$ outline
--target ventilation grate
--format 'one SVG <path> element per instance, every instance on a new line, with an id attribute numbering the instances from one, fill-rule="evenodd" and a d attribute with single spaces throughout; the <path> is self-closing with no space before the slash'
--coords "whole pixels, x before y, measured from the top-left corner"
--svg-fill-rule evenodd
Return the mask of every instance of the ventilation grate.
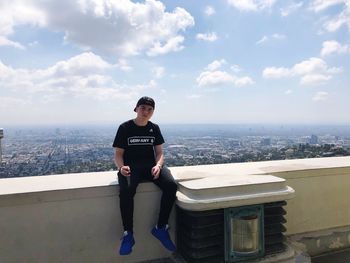
<path id="1" fill-rule="evenodd" d="M 287 213 L 283 208 L 286 204 L 285 200 L 280 202 L 277 202 L 264 204 L 264 227 L 265 249 L 265 255 L 269 255 L 283 252 L 286 250 L 286 246 L 284 243 L 286 239 L 283 234 L 287 229 L 282 225 L 287 222 L 283 216 Z"/>
<path id="2" fill-rule="evenodd" d="M 224 262 L 224 209 L 196 212 L 184 210 L 178 207 L 177 208 L 177 245 L 179 253 L 182 255 L 187 262 L 196 263 L 217 263 Z"/>

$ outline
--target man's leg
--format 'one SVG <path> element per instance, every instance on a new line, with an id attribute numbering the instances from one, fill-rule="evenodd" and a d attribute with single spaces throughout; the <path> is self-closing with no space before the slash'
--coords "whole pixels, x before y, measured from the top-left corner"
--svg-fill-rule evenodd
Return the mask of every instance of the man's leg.
<path id="1" fill-rule="evenodd" d="M 132 247 L 134 246 L 135 242 L 133 235 L 133 222 L 134 200 L 134 196 L 136 192 L 136 189 L 139 183 L 139 177 L 137 173 L 134 173 L 128 178 L 119 173 L 118 174 L 118 180 L 119 186 L 120 208 L 123 224 L 124 232 L 121 245 L 119 251 L 120 255 L 129 255 L 132 251 Z"/>
<path id="2" fill-rule="evenodd" d="M 161 203 L 160 204 L 160 209 L 157 226 L 160 228 L 165 227 L 168 223 L 169 216 L 176 198 L 177 185 L 172 176 L 170 171 L 167 167 L 163 167 L 161 171 L 161 173 L 158 179 L 153 181 L 162 191 Z"/>
<path id="3" fill-rule="evenodd" d="M 139 177 L 137 173 L 133 173 L 128 180 L 125 176 L 119 173 L 118 174 L 119 191 L 120 203 L 120 208 L 122 219 L 124 230 L 125 231 L 133 231 L 133 220 L 134 202 L 134 198 L 138 184 L 139 184 Z"/>
<path id="4" fill-rule="evenodd" d="M 173 252 L 176 248 L 169 235 L 168 229 L 168 225 L 167 225 L 170 213 L 176 198 L 177 185 L 174 180 L 168 168 L 164 167 L 161 171 L 161 173 L 158 179 L 153 181 L 162 191 L 162 196 L 161 200 L 159 216 L 157 226 L 152 229 L 151 233 L 161 242 L 164 247 Z"/>

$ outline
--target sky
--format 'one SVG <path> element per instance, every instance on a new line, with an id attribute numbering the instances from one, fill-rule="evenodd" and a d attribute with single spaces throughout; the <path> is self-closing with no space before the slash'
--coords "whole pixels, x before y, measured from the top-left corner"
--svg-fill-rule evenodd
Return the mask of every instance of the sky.
<path id="1" fill-rule="evenodd" d="M 350 124 L 350 0 L 218 0 L 140 1 L 118 0 L 0 0 L 0 126 L 15 125 L 35 125 L 119 123 L 135 117 L 133 109 L 140 96 L 149 96 L 155 99 L 156 107 L 152 120 L 158 123 L 223 123 L 233 124 L 252 123 L 275 124 Z"/>

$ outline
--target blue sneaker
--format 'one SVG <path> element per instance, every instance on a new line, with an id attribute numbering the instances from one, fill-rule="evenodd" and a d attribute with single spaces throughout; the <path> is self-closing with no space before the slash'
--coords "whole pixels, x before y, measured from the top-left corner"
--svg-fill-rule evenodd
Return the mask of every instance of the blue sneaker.
<path id="1" fill-rule="evenodd" d="M 153 228 L 151 232 L 153 236 L 155 236 L 162 244 L 162 245 L 170 251 L 173 252 L 177 249 L 176 248 L 173 242 L 171 241 L 168 230 L 169 229 L 167 225 L 163 228 L 157 228 L 157 226 Z"/>
<path id="2" fill-rule="evenodd" d="M 125 231 L 122 238 L 121 239 L 122 241 L 119 252 L 120 255 L 127 255 L 131 253 L 132 251 L 132 247 L 134 246 L 135 242 L 133 235 L 133 233 L 129 231 Z"/>

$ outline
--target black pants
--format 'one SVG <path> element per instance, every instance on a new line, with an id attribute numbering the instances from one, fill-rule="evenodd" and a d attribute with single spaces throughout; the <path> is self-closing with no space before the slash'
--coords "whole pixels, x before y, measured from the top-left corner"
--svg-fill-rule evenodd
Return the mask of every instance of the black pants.
<path id="1" fill-rule="evenodd" d="M 159 216 L 157 225 L 160 227 L 164 227 L 168 222 L 169 217 L 171 210 L 176 198 L 177 185 L 172 176 L 169 169 L 166 167 L 162 168 L 158 179 L 154 180 L 151 172 L 152 166 L 140 165 L 142 166 L 130 166 L 131 170 L 131 174 L 130 178 L 129 183 L 126 177 L 119 173 L 118 174 L 120 204 L 120 208 L 124 230 L 125 231 L 133 231 L 133 221 L 134 201 L 134 197 L 138 184 L 142 181 L 150 181 L 157 185 L 162 191 L 162 195 L 161 199 Z"/>

